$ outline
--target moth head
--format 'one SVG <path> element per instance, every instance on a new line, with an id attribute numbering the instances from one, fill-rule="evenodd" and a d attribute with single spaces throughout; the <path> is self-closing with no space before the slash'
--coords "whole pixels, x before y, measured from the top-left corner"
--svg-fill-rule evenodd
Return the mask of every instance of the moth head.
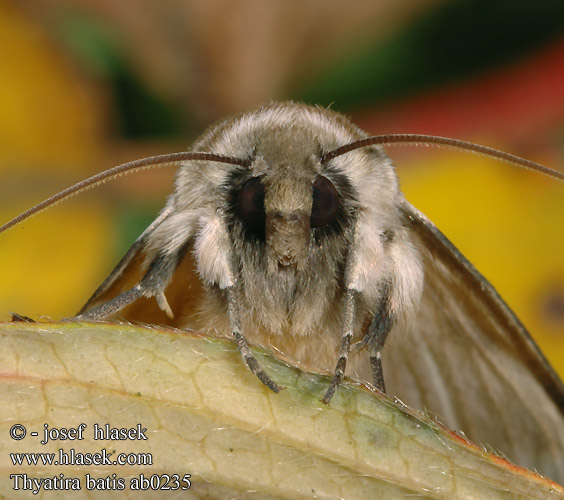
<path id="1" fill-rule="evenodd" d="M 267 251 L 269 271 L 283 270 L 293 266 L 300 271 L 305 268 L 309 254 L 320 238 L 312 238 L 312 232 L 329 231 L 331 226 L 337 224 L 337 220 L 343 209 L 343 201 L 338 190 L 328 177 L 319 174 L 314 177 L 308 176 L 291 177 L 280 175 L 252 177 L 245 182 L 237 194 L 237 212 L 247 231 L 252 233 L 256 239 L 264 241 Z"/>
<path id="2" fill-rule="evenodd" d="M 252 158 L 248 169 L 236 169 L 228 181 L 234 222 L 241 225 L 247 241 L 254 245 L 264 246 L 267 272 L 272 273 L 298 271 L 304 271 L 310 263 L 310 257 L 319 250 L 326 238 L 342 236 L 346 228 L 351 222 L 352 211 L 351 204 L 356 204 L 356 198 L 348 180 L 343 173 L 321 164 L 322 151 L 315 128 L 295 125 L 288 127 L 275 127 L 258 136 L 254 144 Z"/>

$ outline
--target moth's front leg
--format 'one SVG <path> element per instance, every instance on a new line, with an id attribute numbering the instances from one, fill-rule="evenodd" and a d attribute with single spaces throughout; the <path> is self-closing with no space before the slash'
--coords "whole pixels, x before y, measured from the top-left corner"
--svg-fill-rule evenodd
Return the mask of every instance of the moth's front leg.
<path id="1" fill-rule="evenodd" d="M 199 222 L 199 229 L 195 242 L 195 252 L 199 273 L 202 280 L 210 285 L 218 288 L 226 293 L 229 323 L 232 335 L 236 343 L 242 358 L 254 375 L 271 390 L 277 393 L 283 388 L 274 382 L 262 368 L 252 352 L 242 331 L 240 296 L 241 279 L 238 270 L 238 266 L 234 258 L 233 244 L 230 240 L 225 215 L 222 210 L 218 210 L 214 213 L 203 215 Z"/>
<path id="2" fill-rule="evenodd" d="M 355 223 L 350 229 L 348 237 L 349 247 L 345 269 L 345 276 L 346 290 L 344 299 L 342 336 L 338 359 L 332 380 L 322 400 L 323 403 L 328 404 L 331 400 L 335 392 L 343 379 L 350 350 L 350 344 L 354 333 L 354 329 L 356 312 L 356 304 L 358 293 L 358 270 L 360 265 L 358 259 L 358 253 L 355 247 L 356 232 L 358 228 Z"/>
<path id="3" fill-rule="evenodd" d="M 273 381 L 262 368 L 253 354 L 241 330 L 240 311 L 236 287 L 234 285 L 226 289 L 228 300 L 228 308 L 229 318 L 232 334 L 235 340 L 240 353 L 244 361 L 252 372 L 263 384 L 276 393 L 280 392 L 283 388 Z"/>
<path id="4" fill-rule="evenodd" d="M 328 404 L 339 386 L 343 378 L 347 362 L 350 349 L 350 344 L 354 331 L 354 325 L 356 306 L 356 297 L 358 292 L 353 289 L 348 289 L 345 296 L 344 311 L 343 330 L 341 344 L 339 352 L 339 356 L 331 383 L 322 400 L 323 403 Z"/>
<path id="5" fill-rule="evenodd" d="M 393 290 L 390 276 L 395 272 L 412 272 L 410 266 L 405 266 L 406 258 L 409 254 L 409 247 L 399 247 L 399 260 L 394 252 L 395 248 L 389 247 L 387 255 L 384 247 L 385 243 L 378 232 L 367 231 L 367 218 L 359 222 L 352 228 L 349 238 L 349 248 L 345 270 L 345 281 L 346 285 L 342 334 L 338 360 L 331 383 L 322 401 L 329 403 L 344 376 L 355 325 L 356 303 L 359 297 L 378 304 L 373 320 L 363 340 L 358 344 L 362 347 L 368 346 L 373 380 L 376 387 L 385 393 L 385 389 L 381 359 L 381 353 L 394 321 L 394 316 L 391 310 L 392 294 L 399 290 Z M 392 262 L 387 266 L 368 266 L 365 262 Z M 408 249 L 404 255 L 402 248 Z M 356 238 L 360 234 L 363 238 Z"/>
<path id="6" fill-rule="evenodd" d="M 386 392 L 381 358 L 381 354 L 388 336 L 393 326 L 394 318 L 390 308 L 390 299 L 391 287 L 389 283 L 386 283 L 382 290 L 381 300 L 363 341 L 361 341 L 367 345 L 369 353 L 374 386 L 383 392 Z"/>
<path id="7" fill-rule="evenodd" d="M 172 253 L 163 254 L 159 254 L 154 258 L 144 276 L 134 287 L 118 295 L 112 299 L 77 315 L 75 319 L 82 320 L 96 321 L 105 319 L 120 311 L 137 300 L 142 297 L 155 297 L 159 306 L 169 317 L 173 318 L 173 313 L 165 297 L 164 291 L 181 261 L 187 250 L 187 245 L 185 244 Z"/>
<path id="8" fill-rule="evenodd" d="M 390 299 L 391 287 L 387 281 L 381 289 L 381 299 L 376 312 L 365 336 L 357 345 L 361 347 L 368 346 L 373 380 L 374 385 L 381 391 L 385 393 L 385 386 L 382 367 L 381 354 L 388 335 L 392 328 L 394 322 L 392 313 L 390 309 Z M 343 379 L 350 349 L 350 343 L 354 332 L 355 310 L 356 299 L 359 292 L 353 289 L 349 289 L 346 294 L 344 312 L 343 331 L 339 356 L 332 381 L 322 401 L 328 404 Z"/>

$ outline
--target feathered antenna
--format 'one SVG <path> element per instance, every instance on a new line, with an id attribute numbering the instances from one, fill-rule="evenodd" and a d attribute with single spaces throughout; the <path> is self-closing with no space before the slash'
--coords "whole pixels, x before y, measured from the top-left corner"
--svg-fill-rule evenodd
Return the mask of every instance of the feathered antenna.
<path id="1" fill-rule="evenodd" d="M 0 227 L 0 233 L 4 232 L 18 224 L 50 207 L 66 200 L 80 193 L 98 186 L 108 181 L 127 175 L 148 169 L 168 167 L 173 166 L 181 161 L 197 160 L 204 161 L 212 161 L 239 165 L 243 166 L 247 165 L 247 161 L 218 154 L 205 152 L 180 152 L 163 155 L 154 156 L 128 162 L 104 171 L 81 181 L 63 190 L 41 202 L 12 219 Z"/>
<path id="2" fill-rule="evenodd" d="M 456 139 L 449 138 L 431 135 L 417 134 L 384 134 L 370 137 L 353 142 L 335 149 L 325 154 L 322 159 L 323 164 L 334 158 L 354 150 L 371 145 L 380 145 L 384 146 L 401 145 L 428 146 L 465 152 L 476 154 L 495 159 L 522 168 L 529 169 L 559 180 L 564 180 L 564 173 L 550 168 L 535 162 L 517 156 L 488 147 Z"/>
<path id="3" fill-rule="evenodd" d="M 181 161 L 212 161 L 243 166 L 247 166 L 249 161 L 207 152 L 179 152 L 131 161 L 109 169 L 79 182 L 65 189 L 18 215 L 0 227 L 0 233 L 4 232 L 27 219 L 54 205 L 64 201 L 80 193 L 122 176 L 148 169 L 170 167 Z M 518 167 L 529 169 L 559 180 L 564 180 L 564 173 L 550 168 L 540 164 L 499 150 L 456 139 L 430 135 L 418 134 L 384 134 L 361 139 L 335 149 L 325 154 L 322 158 L 323 163 L 354 150 L 371 145 L 379 145 L 383 146 L 402 145 L 428 146 L 474 153 L 505 162 Z"/>

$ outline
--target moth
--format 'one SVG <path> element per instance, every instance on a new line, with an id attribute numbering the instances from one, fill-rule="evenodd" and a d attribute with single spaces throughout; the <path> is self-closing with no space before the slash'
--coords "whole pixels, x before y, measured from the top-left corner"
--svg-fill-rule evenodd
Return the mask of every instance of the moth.
<path id="1" fill-rule="evenodd" d="M 248 344 L 261 345 L 301 368 L 335 374 L 322 401 L 329 403 L 346 372 L 359 380 L 372 380 L 375 386 L 411 406 L 437 414 L 449 428 L 463 431 L 472 440 L 492 447 L 519 465 L 535 469 L 564 483 L 564 386 L 521 323 L 490 284 L 423 214 L 410 204 L 401 193 L 394 167 L 381 145 L 397 142 L 436 143 L 489 155 L 540 170 L 562 180 L 562 174 L 508 154 L 455 140 L 424 136 L 394 136 L 370 137 L 340 114 L 326 109 L 288 102 L 271 104 L 212 125 L 195 143 L 190 152 L 145 159 L 120 166 L 71 187 L 6 224 L 0 232 L 48 206 L 80 190 L 129 171 L 180 162 L 174 189 L 161 213 L 143 233 L 75 317 L 91 321 L 116 319 L 194 329 L 235 339 L 244 361 L 259 380 L 276 393 L 281 389 L 256 360 Z"/>

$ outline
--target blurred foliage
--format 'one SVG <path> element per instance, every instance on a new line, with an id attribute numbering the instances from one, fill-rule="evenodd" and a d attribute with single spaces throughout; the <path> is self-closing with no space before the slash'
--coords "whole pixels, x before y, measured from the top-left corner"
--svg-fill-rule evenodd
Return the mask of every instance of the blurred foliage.
<path id="1" fill-rule="evenodd" d="M 323 71 L 304 90 L 297 90 L 301 100 L 327 105 L 336 102 L 341 109 L 354 109 L 369 104 L 382 103 L 390 99 L 396 99 L 437 86 L 459 81 L 488 69 L 507 64 L 564 35 L 564 3 L 560 0 L 540 0 L 536 2 L 525 0 L 461 0 L 454 2 L 447 2 L 422 16 L 417 17 L 380 43 L 368 43 L 355 52 L 350 53 Z"/>
<path id="2" fill-rule="evenodd" d="M 2 72 L 0 80 L 0 169 L 16 171 L 22 168 L 46 168 L 59 170 L 80 167 L 87 158 L 95 156 L 98 145 L 102 139 L 102 123 L 105 119 L 103 109 L 100 105 L 102 99 L 95 83 L 82 78 L 66 60 L 59 47 L 55 46 L 49 36 L 29 19 L 22 15 L 16 7 L 6 2 L 0 2 L 0 33 Z"/>
<path id="3" fill-rule="evenodd" d="M 16 2 L 0 0 L 0 29 L 2 72 L 0 83 L 0 216 L 6 220 L 56 191 L 92 173 L 131 159 L 183 149 L 214 119 L 274 99 L 303 98 L 346 111 L 370 133 L 411 130 L 453 136 L 498 147 L 562 169 L 564 145 L 564 57 L 564 4 L 559 0 L 513 1 L 359 0 L 355 3 L 327 0 L 321 9 L 317 0 L 227 2 L 222 0 L 118 3 L 111 0 L 23 0 Z M 400 166 L 400 178 L 408 199 L 426 213 L 496 287 L 531 331 L 552 362 L 564 373 L 564 198 L 561 184 L 460 154 L 431 154 L 389 150 Z M 69 316 L 76 311 L 157 212 L 171 186 L 172 173 L 158 172 L 127 178 L 49 212 L 0 237 L 0 260 L 5 263 L 0 290 L 0 309 L 3 320 L 11 310 L 28 315 Z"/>
<path id="4" fill-rule="evenodd" d="M 128 139 L 141 139 L 145 137 L 171 136 L 181 132 L 180 117 L 173 103 L 157 93 L 136 76 L 113 33 L 99 22 L 82 12 L 70 9 L 58 25 L 61 39 L 66 47 L 89 73 L 103 77 L 112 94 L 115 105 L 112 109 L 114 121 L 119 125 L 119 134 Z"/>

